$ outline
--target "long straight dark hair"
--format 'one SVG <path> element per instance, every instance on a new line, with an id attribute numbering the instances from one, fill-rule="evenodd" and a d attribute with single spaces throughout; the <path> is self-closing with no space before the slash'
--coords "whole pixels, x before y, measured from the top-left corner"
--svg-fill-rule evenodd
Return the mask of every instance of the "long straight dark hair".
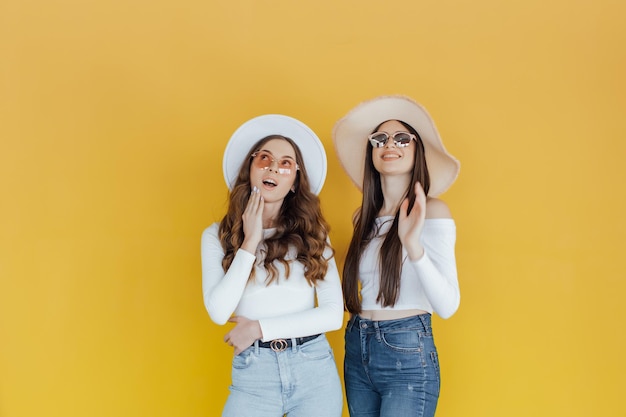
<path id="1" fill-rule="evenodd" d="M 362 254 L 369 242 L 377 235 L 378 231 L 375 221 L 384 202 L 379 171 L 375 169 L 372 158 L 372 146 L 368 141 L 365 160 L 363 184 L 363 195 L 362 204 L 355 216 L 353 236 L 347 253 L 343 271 L 342 285 L 346 310 L 356 315 L 361 312 L 361 300 L 359 294 L 359 267 Z M 384 307 L 393 307 L 398 299 L 402 266 L 402 245 L 398 236 L 398 221 L 399 213 L 397 212 L 390 229 L 385 237 L 379 254 L 378 265 L 380 276 L 380 287 L 377 300 Z M 418 133 L 413 127 L 402 121 L 398 120 L 408 131 L 416 136 L 416 143 L 414 157 L 414 166 L 411 176 L 410 184 L 405 194 L 409 200 L 409 212 L 413 208 L 415 197 L 414 185 L 420 182 L 427 196 L 430 185 L 430 180 L 427 167 L 423 143 Z M 372 132 L 376 132 L 385 121 L 377 126 Z"/>

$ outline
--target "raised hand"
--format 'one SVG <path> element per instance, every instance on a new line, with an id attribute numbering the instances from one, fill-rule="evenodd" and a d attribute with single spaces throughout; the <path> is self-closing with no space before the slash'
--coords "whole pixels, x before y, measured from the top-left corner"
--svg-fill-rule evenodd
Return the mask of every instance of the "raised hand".
<path id="1" fill-rule="evenodd" d="M 229 319 L 229 322 L 237 323 L 234 328 L 224 336 L 224 342 L 233 347 L 234 349 L 234 354 L 237 355 L 250 346 L 258 339 L 262 338 L 262 332 L 258 321 L 248 319 L 242 316 L 236 316 Z"/>
<path id="2" fill-rule="evenodd" d="M 252 191 L 245 210 L 242 216 L 243 223 L 244 239 L 242 243 L 241 248 L 253 254 L 256 254 L 256 249 L 263 237 L 263 230 L 262 217 L 264 205 L 264 201 L 257 187 L 255 186 Z"/>
<path id="3" fill-rule="evenodd" d="M 411 260 L 417 260 L 423 256 L 424 250 L 420 242 L 420 237 L 425 223 L 426 205 L 426 196 L 420 183 L 415 183 L 415 201 L 410 213 L 408 213 L 409 199 L 407 198 L 403 201 L 400 207 L 398 227 L 398 235 L 401 242 Z"/>

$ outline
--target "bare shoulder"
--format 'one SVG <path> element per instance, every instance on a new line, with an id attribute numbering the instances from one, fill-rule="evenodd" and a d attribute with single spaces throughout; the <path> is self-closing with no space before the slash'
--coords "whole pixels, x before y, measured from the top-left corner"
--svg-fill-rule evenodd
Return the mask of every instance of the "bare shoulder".
<path id="1" fill-rule="evenodd" d="M 426 218 L 452 218 L 451 212 L 448 206 L 444 201 L 437 198 L 432 198 L 428 197 L 426 205 Z"/>

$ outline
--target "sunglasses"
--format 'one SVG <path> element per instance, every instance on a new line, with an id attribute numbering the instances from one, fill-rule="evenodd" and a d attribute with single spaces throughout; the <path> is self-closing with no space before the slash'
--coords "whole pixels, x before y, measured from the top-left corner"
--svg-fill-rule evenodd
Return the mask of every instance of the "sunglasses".
<path id="1" fill-rule="evenodd" d="M 267 151 L 257 151 L 251 155 L 253 167 L 263 170 L 268 170 L 275 162 L 277 165 L 277 173 L 284 175 L 289 175 L 293 171 L 300 169 L 298 165 L 293 159 L 289 158 L 275 159 L 271 153 Z"/>
<path id="2" fill-rule="evenodd" d="M 377 132 L 372 134 L 368 137 L 370 142 L 374 148 L 379 148 L 385 146 L 389 139 L 391 137 L 396 147 L 400 148 L 409 146 L 411 140 L 416 140 L 416 136 L 408 132 L 401 132 L 396 132 L 391 136 L 385 132 Z"/>

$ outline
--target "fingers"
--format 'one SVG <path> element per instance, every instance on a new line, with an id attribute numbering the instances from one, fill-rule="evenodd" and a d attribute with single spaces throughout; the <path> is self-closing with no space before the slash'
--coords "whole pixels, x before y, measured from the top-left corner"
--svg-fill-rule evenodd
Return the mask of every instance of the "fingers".
<path id="1" fill-rule="evenodd" d="M 224 337 L 224 342 L 230 347 L 234 347 L 234 343 L 231 332 L 228 332 Z"/>
<path id="2" fill-rule="evenodd" d="M 256 191 L 259 193 L 259 201 L 257 207 L 257 216 L 261 217 L 263 212 L 264 206 L 264 199 L 262 195 L 260 195 L 260 192 Z"/>
<path id="3" fill-rule="evenodd" d="M 426 200 L 426 196 L 422 186 L 419 182 L 416 182 L 414 189 L 415 191 L 415 196 L 413 208 L 418 207 L 424 208 Z M 409 198 L 405 198 L 401 204 L 400 209 L 400 219 L 408 217 L 410 215 L 415 215 L 415 210 L 412 209 L 410 214 L 408 210 L 409 204 Z"/>
<path id="4" fill-rule="evenodd" d="M 244 233 L 246 237 L 251 235 L 260 234 L 262 229 L 262 218 L 264 202 L 259 189 L 255 186 L 251 192 L 249 199 L 243 214 L 242 215 L 242 219 L 244 223 Z"/>
<path id="5" fill-rule="evenodd" d="M 231 337 L 232 339 L 232 330 L 230 331 L 224 335 L 223 340 L 226 343 L 230 346 L 234 345 L 232 343 Z M 236 316 L 231 316 L 228 320 L 228 322 L 236 322 L 238 321 L 238 317 Z"/>
<path id="6" fill-rule="evenodd" d="M 251 214 L 257 214 L 262 203 L 262 197 L 258 188 L 254 186 L 251 192 L 251 194 L 245 211 Z"/>
<path id="7" fill-rule="evenodd" d="M 237 355 L 242 352 L 246 348 L 243 348 L 236 343 L 232 338 L 229 337 L 230 333 L 225 336 L 224 341 L 229 347 L 234 348 L 234 354 Z"/>
<path id="8" fill-rule="evenodd" d="M 415 185 L 416 202 L 417 200 L 422 201 L 422 199 L 425 203 L 426 197 L 426 196 L 423 188 L 421 184 L 422 183 L 417 182 Z"/>
<path id="9" fill-rule="evenodd" d="M 415 192 L 415 198 L 413 207 L 411 211 L 411 216 L 414 213 L 419 216 L 424 212 L 426 203 L 426 196 L 422 185 L 417 181 L 414 188 Z M 418 210 L 414 209 L 418 208 Z"/>
<path id="10" fill-rule="evenodd" d="M 235 355 L 242 351 L 239 345 L 242 342 L 239 340 L 241 336 L 236 334 L 241 322 L 245 321 L 245 318 L 240 316 L 232 316 L 228 319 L 228 323 L 229 322 L 238 324 L 224 336 L 224 342 L 230 347 L 235 348 Z"/>
<path id="11" fill-rule="evenodd" d="M 408 210 L 409 200 L 407 197 L 401 204 L 399 212 L 399 220 L 405 219 L 408 215 Z"/>

